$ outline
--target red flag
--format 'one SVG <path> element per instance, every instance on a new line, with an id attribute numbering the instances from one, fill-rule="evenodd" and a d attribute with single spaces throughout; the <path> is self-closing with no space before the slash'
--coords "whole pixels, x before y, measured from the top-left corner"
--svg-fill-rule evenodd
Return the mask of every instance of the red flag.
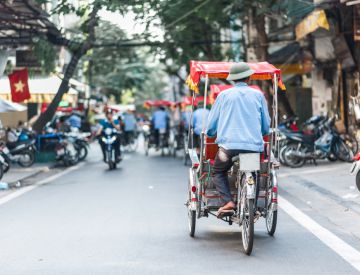
<path id="1" fill-rule="evenodd" d="M 8 75 L 10 82 L 11 91 L 12 99 L 13 102 L 22 102 L 25 100 L 30 99 L 31 96 L 29 91 L 28 80 L 28 71 L 27 69 L 24 69 L 20 70 L 15 70 L 12 74 Z"/>

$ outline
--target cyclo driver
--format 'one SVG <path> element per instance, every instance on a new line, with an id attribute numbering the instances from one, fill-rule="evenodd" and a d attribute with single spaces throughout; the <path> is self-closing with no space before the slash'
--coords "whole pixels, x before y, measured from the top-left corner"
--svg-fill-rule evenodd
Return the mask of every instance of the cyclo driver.
<path id="1" fill-rule="evenodd" d="M 164 107 L 160 106 L 157 111 L 154 112 L 151 120 L 152 130 L 155 138 L 156 150 L 158 150 L 159 149 L 160 133 L 162 131 L 166 132 L 166 136 L 168 136 L 169 130 L 169 116 Z"/>
<path id="2" fill-rule="evenodd" d="M 217 136 L 216 142 L 219 146 L 219 150 L 216 156 L 213 170 L 212 179 L 215 186 L 220 195 L 223 206 L 219 209 L 219 213 L 223 211 L 232 210 L 236 207 L 231 195 L 227 174 L 233 164 L 232 158 L 241 153 L 259 153 L 263 151 L 264 147 L 263 136 L 269 133 L 270 125 L 270 118 L 266 100 L 263 94 L 259 91 L 248 86 L 249 78 L 254 72 L 245 62 L 239 62 L 231 66 L 229 75 L 226 80 L 235 81 L 235 86 L 221 93 L 217 98 L 209 114 L 207 130 L 206 134 L 210 137 Z"/>
<path id="3" fill-rule="evenodd" d="M 106 118 L 102 120 L 99 122 L 100 126 L 97 133 L 97 136 L 101 136 L 103 133 L 106 128 L 115 129 L 119 132 L 121 131 L 120 121 L 116 119 L 113 119 L 113 115 L 111 110 L 107 110 L 106 113 Z M 121 161 L 120 139 L 120 135 L 116 135 L 116 139 L 114 143 L 114 145 L 115 157 L 117 162 Z M 105 145 L 101 138 L 98 139 L 98 140 L 102 150 L 104 162 L 105 160 L 106 157 L 105 152 Z"/>

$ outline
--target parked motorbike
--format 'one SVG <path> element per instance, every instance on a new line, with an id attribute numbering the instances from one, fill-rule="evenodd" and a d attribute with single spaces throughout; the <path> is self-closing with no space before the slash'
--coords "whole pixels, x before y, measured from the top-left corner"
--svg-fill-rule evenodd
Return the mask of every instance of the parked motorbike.
<path id="1" fill-rule="evenodd" d="M 10 166 L 10 163 L 13 162 L 18 163 L 20 166 L 25 167 L 30 167 L 35 161 L 35 155 L 36 149 L 35 144 L 35 140 L 32 140 L 28 139 L 30 140 L 13 142 L 13 143 L 2 144 L 0 153 L 5 160 L 6 166 L 5 164 L 4 171 L 7 172 Z"/>
<path id="2" fill-rule="evenodd" d="M 356 185 L 359 191 L 360 191 L 360 153 L 358 153 L 353 159 L 354 161 L 350 170 L 350 174 L 354 176 L 355 174 L 356 178 L 355 179 Z"/>
<path id="3" fill-rule="evenodd" d="M 281 153 L 283 156 L 285 163 L 289 166 L 295 168 L 303 166 L 307 160 L 312 160 L 316 164 L 317 159 L 326 159 L 333 161 L 339 159 L 343 161 L 349 161 L 353 158 L 353 153 L 346 143 L 334 128 L 335 118 L 329 118 L 319 126 L 317 132 L 312 135 L 306 135 L 302 133 L 290 133 L 285 132 L 283 133 L 290 142 L 282 149 Z"/>
<path id="4" fill-rule="evenodd" d="M 108 165 L 110 170 L 115 169 L 116 169 L 118 163 L 120 162 L 116 160 L 116 158 L 114 144 L 117 138 L 118 134 L 117 130 L 116 129 L 106 128 L 103 132 L 102 136 L 100 137 L 102 141 L 105 145 L 105 161 Z"/>
<path id="5" fill-rule="evenodd" d="M 7 165 L 4 157 L 0 154 L 0 180 L 2 179 L 4 174 L 5 174 L 5 168 Z M 8 168 L 7 171 L 9 170 Z"/>
<path id="6" fill-rule="evenodd" d="M 318 130 L 320 125 L 327 119 L 323 116 L 313 116 L 304 122 L 302 126 L 303 130 L 301 132 L 297 126 L 297 117 L 286 119 L 283 122 L 279 124 L 279 153 L 277 148 L 275 148 L 275 156 L 277 156 L 282 164 L 287 165 L 286 160 L 285 162 L 284 155 L 285 149 L 289 144 L 293 143 L 293 139 L 288 139 L 288 135 L 295 133 L 306 136 L 313 136 L 311 137 L 318 136 L 319 138 L 319 134 Z"/>
<path id="7" fill-rule="evenodd" d="M 66 134 L 68 138 L 74 145 L 77 151 L 78 151 L 79 161 L 81 161 L 85 160 L 88 154 L 89 147 L 89 143 L 88 142 L 91 135 L 91 133 L 75 133 L 71 132 L 71 133 Z"/>
<path id="8" fill-rule="evenodd" d="M 73 141 L 64 134 L 59 134 L 59 141 L 55 148 L 56 154 L 56 160 L 59 161 L 63 162 L 64 166 L 68 167 L 77 164 L 79 160 L 79 153 Z"/>

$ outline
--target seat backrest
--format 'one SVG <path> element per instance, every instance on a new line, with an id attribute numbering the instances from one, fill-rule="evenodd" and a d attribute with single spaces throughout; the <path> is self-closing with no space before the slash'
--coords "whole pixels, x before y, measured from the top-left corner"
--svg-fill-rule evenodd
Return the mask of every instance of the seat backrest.
<path id="1" fill-rule="evenodd" d="M 216 138 L 214 138 L 206 137 L 205 152 L 205 159 L 211 159 L 211 160 L 215 159 L 216 155 L 218 151 L 218 145 L 216 144 L 215 143 Z"/>

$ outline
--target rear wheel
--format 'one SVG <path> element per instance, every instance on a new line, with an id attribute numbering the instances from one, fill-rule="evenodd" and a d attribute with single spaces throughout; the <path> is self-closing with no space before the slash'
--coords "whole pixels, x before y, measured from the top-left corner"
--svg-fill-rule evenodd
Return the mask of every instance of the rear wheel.
<path id="1" fill-rule="evenodd" d="M 81 161 L 85 160 L 88 154 L 88 150 L 85 144 L 80 144 L 79 143 L 78 148 L 79 161 Z"/>
<path id="2" fill-rule="evenodd" d="M 29 167 L 34 164 L 35 159 L 35 155 L 33 151 L 31 151 L 27 150 L 29 151 L 24 151 L 19 157 L 19 158 L 18 162 L 20 166 L 25 167 Z"/>
<path id="3" fill-rule="evenodd" d="M 189 233 L 191 237 L 194 237 L 195 233 L 196 223 L 196 212 L 195 210 L 191 210 L 191 187 L 190 182 L 189 180 L 188 191 L 188 219 Z"/>
<path id="4" fill-rule="evenodd" d="M 189 209 L 188 212 L 189 231 L 190 236 L 193 237 L 194 237 L 195 233 L 196 223 L 196 211 L 192 210 Z"/>
<path id="5" fill-rule="evenodd" d="M 287 145 L 284 150 L 283 153 L 284 162 L 289 166 L 293 168 L 298 168 L 303 166 L 306 160 L 296 155 L 297 154 L 299 153 L 298 146 L 299 148 L 298 144 L 294 143 Z"/>
<path id="6" fill-rule="evenodd" d="M 341 160 L 347 162 L 352 162 L 352 159 L 354 155 L 350 148 L 347 145 L 342 139 L 339 139 L 334 145 L 333 150 L 336 157 Z"/>

